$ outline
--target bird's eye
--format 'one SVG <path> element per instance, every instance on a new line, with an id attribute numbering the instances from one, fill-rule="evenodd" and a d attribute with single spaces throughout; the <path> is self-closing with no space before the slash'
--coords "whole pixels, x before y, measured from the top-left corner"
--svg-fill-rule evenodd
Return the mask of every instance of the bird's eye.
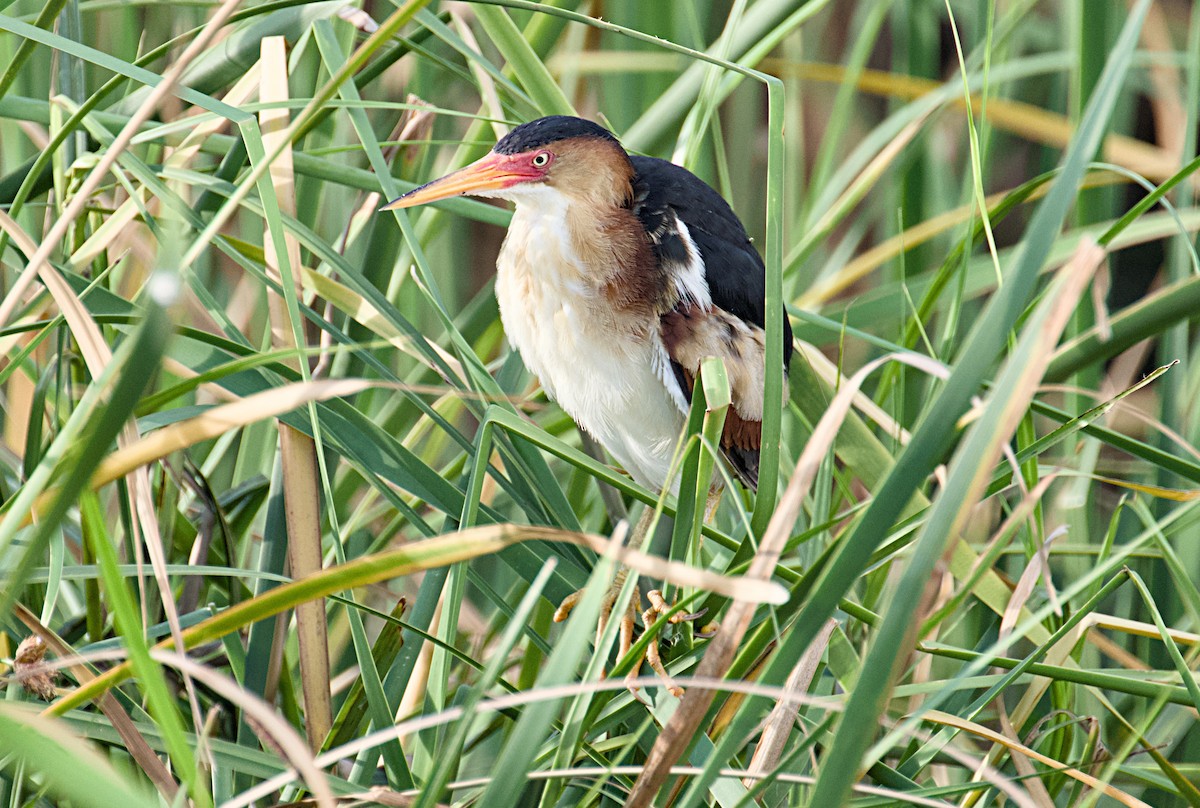
<path id="1" fill-rule="evenodd" d="M 531 161 L 533 166 L 538 168 L 542 168 L 548 165 L 551 160 L 551 156 L 549 152 L 543 151 L 535 154 Z"/>

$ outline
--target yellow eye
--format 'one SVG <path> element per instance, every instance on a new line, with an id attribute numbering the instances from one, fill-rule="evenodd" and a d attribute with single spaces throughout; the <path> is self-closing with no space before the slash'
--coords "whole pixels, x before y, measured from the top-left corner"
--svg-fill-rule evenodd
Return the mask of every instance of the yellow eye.
<path id="1" fill-rule="evenodd" d="M 541 168 L 546 166 L 550 163 L 551 159 L 550 153 L 544 151 L 538 153 L 533 157 L 531 162 L 534 167 Z"/>

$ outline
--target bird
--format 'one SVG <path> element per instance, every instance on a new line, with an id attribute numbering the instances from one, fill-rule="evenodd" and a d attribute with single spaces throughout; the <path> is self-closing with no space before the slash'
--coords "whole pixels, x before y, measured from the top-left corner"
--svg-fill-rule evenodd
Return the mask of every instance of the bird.
<path id="1" fill-rule="evenodd" d="M 515 126 L 481 160 L 407 192 L 381 210 L 406 208 L 462 195 L 508 200 L 516 206 L 497 260 L 495 292 L 506 337 L 547 394 L 609 453 L 634 480 L 650 490 L 677 492 L 678 481 L 671 479 L 672 458 L 685 423 L 700 363 L 707 357 L 720 357 L 730 378 L 731 400 L 719 448 L 736 478 L 752 492 L 757 488 L 764 408 L 785 402 L 766 402 L 765 266 L 739 218 L 719 192 L 683 167 L 658 158 L 629 154 L 609 129 L 580 117 L 553 115 Z M 623 656 L 630 648 L 641 596 L 636 590 L 623 616 L 618 653 Z M 681 694 L 664 670 L 655 643 L 650 644 L 646 658 L 676 696 Z M 647 627 L 668 608 L 657 591 L 642 618 Z M 788 372 L 793 335 L 785 310 L 783 318 L 783 371 Z M 619 574 L 604 603 L 601 630 L 625 576 Z M 561 621 L 578 600 L 579 592 L 565 600 L 554 618 Z"/>

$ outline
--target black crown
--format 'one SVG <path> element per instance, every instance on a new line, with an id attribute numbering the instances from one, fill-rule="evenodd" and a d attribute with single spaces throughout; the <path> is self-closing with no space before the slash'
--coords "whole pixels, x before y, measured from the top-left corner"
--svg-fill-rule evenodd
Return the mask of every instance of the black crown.
<path id="1" fill-rule="evenodd" d="M 615 136 L 606 129 L 597 124 L 587 120 L 570 116 L 548 116 L 518 126 L 496 144 L 494 151 L 501 154 L 516 154 L 567 139 L 581 137 L 597 138 L 620 144 Z"/>

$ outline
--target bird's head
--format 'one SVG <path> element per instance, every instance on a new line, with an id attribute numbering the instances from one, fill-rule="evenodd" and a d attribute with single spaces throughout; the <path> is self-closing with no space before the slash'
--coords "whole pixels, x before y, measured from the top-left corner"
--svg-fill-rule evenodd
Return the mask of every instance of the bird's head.
<path id="1" fill-rule="evenodd" d="M 621 204 L 630 197 L 633 169 L 625 150 L 609 131 L 591 121 L 569 116 L 549 116 L 518 126 L 498 142 L 485 157 L 459 170 L 412 190 L 384 206 L 382 210 L 405 208 L 462 195 L 497 197 L 518 202 L 555 192 L 577 198 L 590 198 L 593 203 Z"/>

